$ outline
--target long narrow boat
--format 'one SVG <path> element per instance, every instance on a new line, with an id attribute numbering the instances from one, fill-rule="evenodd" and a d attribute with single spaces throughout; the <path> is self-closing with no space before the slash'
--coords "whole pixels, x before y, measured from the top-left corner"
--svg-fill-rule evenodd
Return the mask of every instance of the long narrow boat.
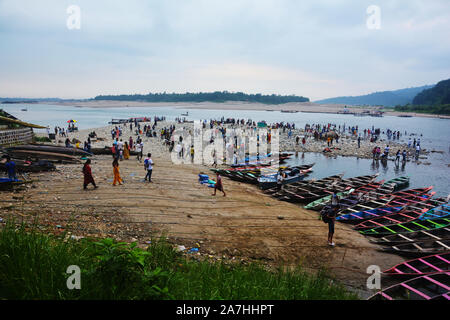
<path id="1" fill-rule="evenodd" d="M 76 148 L 70 148 L 62 146 L 57 146 L 38 144 L 34 144 L 32 145 L 19 145 L 7 148 L 8 153 L 9 152 L 14 152 L 19 150 L 22 151 L 30 151 L 47 152 L 58 153 L 75 156 L 91 156 L 92 154 L 82 149 Z"/>
<path id="2" fill-rule="evenodd" d="M 431 191 L 432 187 L 427 188 L 415 189 L 405 191 L 400 194 L 397 192 L 390 195 L 383 196 L 377 199 L 362 203 L 359 203 L 352 207 L 349 207 L 339 212 L 342 215 L 356 213 L 388 206 L 393 207 L 403 207 L 407 205 L 414 207 L 414 206 L 432 198 L 435 193 L 427 193 Z"/>
<path id="3" fill-rule="evenodd" d="M 363 185 L 368 184 L 372 182 L 376 179 L 377 175 L 372 175 L 368 176 L 362 176 L 340 180 L 337 181 L 332 184 L 323 187 L 315 186 L 304 187 L 289 185 L 281 190 L 281 194 L 285 200 L 295 202 L 307 203 L 311 202 L 328 195 L 332 194 L 335 189 L 338 192 L 342 192 L 348 190 L 352 188 L 357 188 Z"/>
<path id="4" fill-rule="evenodd" d="M 354 224 L 358 224 L 365 220 L 382 216 L 388 214 L 396 213 L 404 209 L 401 207 L 382 207 L 353 213 L 339 215 L 336 219 L 337 221 L 347 223 Z"/>
<path id="5" fill-rule="evenodd" d="M 390 185 L 394 184 L 394 191 L 397 191 L 405 188 L 409 185 L 410 179 L 409 177 L 405 176 L 401 176 L 387 181 L 386 183 L 385 181 L 385 185 Z"/>
<path id="6" fill-rule="evenodd" d="M 450 272 L 450 252 L 446 252 L 446 253 L 431 255 L 424 257 L 418 258 L 404 262 L 384 271 L 383 274 L 387 275 L 394 276 L 410 277 L 427 275 L 444 272 Z"/>
<path id="7" fill-rule="evenodd" d="M 362 230 L 374 228 L 382 226 L 387 226 L 403 223 L 409 222 L 418 219 L 424 212 L 409 209 L 407 206 L 406 208 L 400 211 L 378 217 L 372 219 L 366 220 L 358 224 L 353 228 L 356 230 Z"/>
<path id="8" fill-rule="evenodd" d="M 394 224 L 402 223 L 418 219 L 419 220 L 423 220 L 450 217 L 450 211 L 446 205 L 442 205 L 432 209 L 425 208 L 420 211 L 407 207 L 403 210 L 398 212 L 382 216 L 365 221 L 355 226 L 355 230 L 359 230 L 368 228 L 372 228 L 384 225 L 384 226 L 388 226 Z"/>
<path id="9" fill-rule="evenodd" d="M 441 204 L 443 205 L 425 211 L 419 218 L 419 220 L 424 220 L 428 219 L 441 218 L 445 217 L 450 216 L 450 206 L 446 204 Z"/>
<path id="10" fill-rule="evenodd" d="M 368 298 L 368 300 L 435 300 L 437 299 L 450 300 L 450 273 L 444 272 L 430 275 L 420 276 L 385 289 Z"/>
<path id="11" fill-rule="evenodd" d="M 290 171 L 289 170 L 288 176 L 282 180 L 281 184 L 279 186 L 277 180 L 278 174 L 271 175 L 267 176 L 261 176 L 257 179 L 258 181 L 259 188 L 263 190 L 279 187 L 282 185 L 286 185 L 297 182 L 305 178 L 312 170 L 313 169 L 301 170 L 295 169 Z M 291 174 L 290 172 L 292 172 L 292 176 Z"/>
<path id="12" fill-rule="evenodd" d="M 428 230 L 422 230 L 414 232 L 403 234 L 401 233 L 388 235 L 380 238 L 370 239 L 369 241 L 372 243 L 384 245 L 394 245 L 398 244 L 415 242 L 419 241 L 434 240 L 443 240 L 450 239 L 450 227 L 445 227 Z"/>
<path id="13" fill-rule="evenodd" d="M 367 200 L 376 199 L 381 196 L 383 196 L 389 193 L 392 193 L 394 189 L 394 185 L 387 186 L 383 186 L 383 181 L 378 182 L 373 182 L 362 186 L 357 188 L 354 192 L 343 198 L 339 200 L 339 211 L 341 211 L 351 207 L 353 207 L 359 203 L 363 203 L 369 201 Z M 327 204 L 321 208 L 326 211 L 326 210 L 330 209 L 331 204 Z"/>
<path id="14" fill-rule="evenodd" d="M 429 193 L 433 188 L 433 186 L 429 186 L 431 187 L 418 188 L 414 189 L 410 189 L 402 191 L 398 191 L 391 195 L 397 198 L 399 198 L 410 197 L 415 196 L 419 198 L 423 195 Z"/>
<path id="15" fill-rule="evenodd" d="M 420 256 L 434 254 L 442 253 L 450 251 L 450 239 L 445 240 L 441 240 L 421 241 L 417 242 L 407 243 L 384 247 L 379 249 L 380 251 L 389 252 L 405 256 Z"/>
<path id="16" fill-rule="evenodd" d="M 328 195 L 326 196 L 321 198 L 312 202 L 311 202 L 304 207 L 306 209 L 319 211 L 320 210 L 328 203 L 332 200 L 331 199 L 332 195 Z M 337 193 L 337 196 L 340 197 L 345 197 L 355 191 L 355 189 L 350 189 L 348 190 L 343 192 Z"/>
<path id="17" fill-rule="evenodd" d="M 304 187 L 305 188 L 317 188 L 322 187 L 322 188 L 326 186 L 336 182 L 342 180 L 343 173 L 338 175 L 335 175 L 326 177 L 318 180 L 315 180 L 315 179 L 296 182 L 295 185 L 300 185 Z M 272 188 L 264 191 L 266 192 L 264 193 L 271 194 L 275 197 L 284 197 L 285 195 L 284 187 L 283 190 L 279 190 L 278 188 Z"/>
<path id="18" fill-rule="evenodd" d="M 12 157 L 25 160 L 30 159 L 38 161 L 43 160 L 59 162 L 64 163 L 78 163 L 81 161 L 77 157 L 60 153 L 46 152 L 41 151 L 23 150 L 16 150 L 12 151 L 7 151 Z"/>
<path id="19" fill-rule="evenodd" d="M 438 228 L 449 227 L 450 225 L 450 218 L 445 218 L 441 219 L 431 219 L 420 221 L 413 221 L 405 223 L 388 226 L 382 226 L 371 229 L 359 231 L 362 234 L 368 236 L 381 237 L 394 234 L 403 234 L 410 233 L 418 231 L 425 231 L 434 229 Z"/>
<path id="20" fill-rule="evenodd" d="M 356 212 L 352 212 L 347 214 L 342 214 L 337 217 L 337 221 L 346 223 L 357 224 L 362 222 L 366 220 L 388 215 L 399 211 L 405 208 L 405 206 L 399 206 L 395 207 L 388 203 L 388 205 L 386 206 L 373 209 Z M 437 206 L 447 203 L 448 199 L 446 198 L 437 198 L 435 199 L 428 199 L 418 203 L 410 204 L 407 206 L 411 209 L 423 211 L 424 209 L 428 210 Z"/>

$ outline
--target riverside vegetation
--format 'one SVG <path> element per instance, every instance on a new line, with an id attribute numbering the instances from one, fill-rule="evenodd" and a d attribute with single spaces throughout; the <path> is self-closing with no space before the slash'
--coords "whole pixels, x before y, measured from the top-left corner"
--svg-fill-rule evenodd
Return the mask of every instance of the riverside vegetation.
<path id="1" fill-rule="evenodd" d="M 43 234 L 33 227 L 8 222 L 0 228 L 0 299 L 51 299 L 64 300 L 101 299 L 124 300 L 138 299 L 217 300 L 256 300 L 290 300 L 313 299 L 325 300 L 332 299 L 358 299 L 356 295 L 347 291 L 342 285 L 333 281 L 323 269 L 314 275 L 307 274 L 299 267 L 294 270 L 286 270 L 281 267 L 275 270 L 270 270 L 259 264 L 243 264 L 192 260 L 176 250 L 162 238 L 154 241 L 145 249 L 140 248 L 134 243 L 117 242 L 111 239 L 87 239 L 75 240 L 63 234 L 58 236 Z M 68 290 L 66 283 L 67 279 L 70 275 L 65 272 L 70 265 L 78 265 L 81 270 L 81 289 Z"/>

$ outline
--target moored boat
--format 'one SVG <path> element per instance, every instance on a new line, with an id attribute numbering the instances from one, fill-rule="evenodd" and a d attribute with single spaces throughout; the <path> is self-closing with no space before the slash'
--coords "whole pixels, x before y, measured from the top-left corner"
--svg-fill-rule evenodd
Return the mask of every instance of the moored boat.
<path id="1" fill-rule="evenodd" d="M 428 275 L 437 273 L 446 272 L 450 272 L 450 252 L 444 252 L 446 253 L 436 254 L 418 258 L 401 263 L 389 269 L 384 271 L 383 274 L 393 276 L 400 276 L 405 277 Z"/>
<path id="2" fill-rule="evenodd" d="M 400 244 L 392 246 L 382 247 L 384 248 L 379 249 L 380 251 L 389 252 L 397 254 L 404 256 L 419 256 L 443 253 L 450 251 L 450 239 L 445 240 L 437 240 L 421 241 L 409 243 Z"/>
<path id="3" fill-rule="evenodd" d="M 394 245 L 398 244 L 415 242 L 419 241 L 434 240 L 441 240 L 450 239 L 450 227 L 446 226 L 448 227 L 444 227 L 427 230 L 421 230 L 404 234 L 400 233 L 393 234 L 369 240 L 372 243 L 384 245 Z"/>
<path id="4" fill-rule="evenodd" d="M 419 218 L 419 220 L 424 220 L 428 219 L 441 218 L 445 217 L 450 216 L 450 206 L 446 204 L 443 204 L 439 206 L 428 210 L 424 209 L 426 210 L 423 213 Z"/>
<path id="5" fill-rule="evenodd" d="M 358 231 L 362 234 L 368 236 L 380 237 L 395 234 L 405 234 L 414 232 L 419 231 L 425 231 L 434 229 L 438 228 L 449 227 L 450 225 L 450 218 L 444 218 L 442 219 L 431 219 L 420 221 L 412 221 L 404 223 L 387 226 L 382 226 L 371 229 Z"/>
<path id="6" fill-rule="evenodd" d="M 385 289 L 368 298 L 368 300 L 432 300 L 439 299 L 450 300 L 450 273 L 444 272 L 430 275 L 426 275 L 414 278 L 409 280 L 395 285 Z"/>

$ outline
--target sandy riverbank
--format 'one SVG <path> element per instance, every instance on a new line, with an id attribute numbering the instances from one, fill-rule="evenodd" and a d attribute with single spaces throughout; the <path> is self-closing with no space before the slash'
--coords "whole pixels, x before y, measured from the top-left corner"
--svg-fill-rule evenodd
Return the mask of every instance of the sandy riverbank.
<path id="1" fill-rule="evenodd" d="M 152 152 L 155 164 L 152 184 L 143 181 L 145 173 L 143 165 L 134 158 L 120 162 L 120 172 L 126 184 L 112 187 L 112 156 L 94 156 L 92 166 L 94 176 L 99 186 L 97 190 L 83 191 L 81 165 L 58 165 L 57 172 L 32 174 L 31 178 L 38 180 L 33 187 L 19 194 L 1 193 L 0 217 L 6 220 L 10 213 L 17 218 L 32 219 L 38 217 L 41 225 L 51 232 L 69 231 L 74 238 L 90 236 L 113 237 L 120 240 L 137 241 L 143 246 L 153 238 L 163 234 L 176 246 L 199 247 L 199 256 L 192 254 L 196 258 L 232 261 L 247 261 L 256 260 L 273 265 L 283 265 L 292 266 L 301 264 L 308 270 L 315 271 L 323 267 L 328 268 L 344 283 L 364 291 L 367 277 L 366 268 L 370 265 L 379 265 L 383 270 L 404 260 L 395 255 L 378 252 L 375 245 L 369 243 L 367 239 L 343 224 L 336 225 L 336 248 L 330 248 L 326 243 L 327 225 L 318 219 L 317 213 L 286 202 L 280 202 L 264 194 L 255 186 L 224 179 L 224 184 L 227 196 L 211 196 L 212 190 L 198 183 L 198 173 L 210 174 L 208 167 L 201 165 L 176 165 L 171 162 L 168 153 L 159 138 L 144 138 L 145 152 Z M 93 142 L 93 147 L 102 147 L 111 143 L 107 127 L 95 131 L 107 141 Z M 69 135 L 83 141 L 91 129 Z M 130 131 L 124 130 L 124 137 L 129 137 Z"/>
<path id="2" fill-rule="evenodd" d="M 96 108 L 113 108 L 136 107 L 170 107 L 192 109 L 228 110 L 252 110 L 281 111 L 279 110 L 315 113 L 337 113 L 343 109 L 345 105 L 331 104 L 318 104 L 310 102 L 302 103 L 290 103 L 279 105 L 270 105 L 258 103 L 234 102 L 230 102 L 216 103 L 212 102 L 190 103 L 185 103 L 181 102 L 175 103 L 154 103 L 134 101 L 119 101 L 97 100 L 91 100 L 87 101 L 65 102 L 56 102 L 51 104 L 70 106 Z M 416 117 L 428 117 L 435 118 L 440 117 L 450 119 L 450 116 L 444 116 L 428 114 L 386 111 L 385 115 L 390 116 L 408 115 Z M 362 112 L 368 108 L 362 107 L 354 107 L 350 106 L 346 108 L 351 112 Z"/>

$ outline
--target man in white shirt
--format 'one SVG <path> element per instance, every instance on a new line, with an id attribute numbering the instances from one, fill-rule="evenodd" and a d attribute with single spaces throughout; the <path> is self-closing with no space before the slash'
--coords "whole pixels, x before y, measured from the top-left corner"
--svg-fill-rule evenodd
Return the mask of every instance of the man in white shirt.
<path id="1" fill-rule="evenodd" d="M 152 168 L 154 164 L 153 160 L 151 158 L 151 153 L 148 153 L 148 157 L 144 160 L 144 166 L 147 172 L 146 177 L 145 175 L 145 180 L 147 180 L 147 176 L 149 178 L 149 182 L 154 182 L 151 180 L 152 172 Z"/>
<path id="2" fill-rule="evenodd" d="M 140 163 L 141 162 L 143 154 L 143 143 L 141 142 L 139 143 L 137 143 L 135 147 L 136 149 L 137 155 L 137 159 Z"/>

